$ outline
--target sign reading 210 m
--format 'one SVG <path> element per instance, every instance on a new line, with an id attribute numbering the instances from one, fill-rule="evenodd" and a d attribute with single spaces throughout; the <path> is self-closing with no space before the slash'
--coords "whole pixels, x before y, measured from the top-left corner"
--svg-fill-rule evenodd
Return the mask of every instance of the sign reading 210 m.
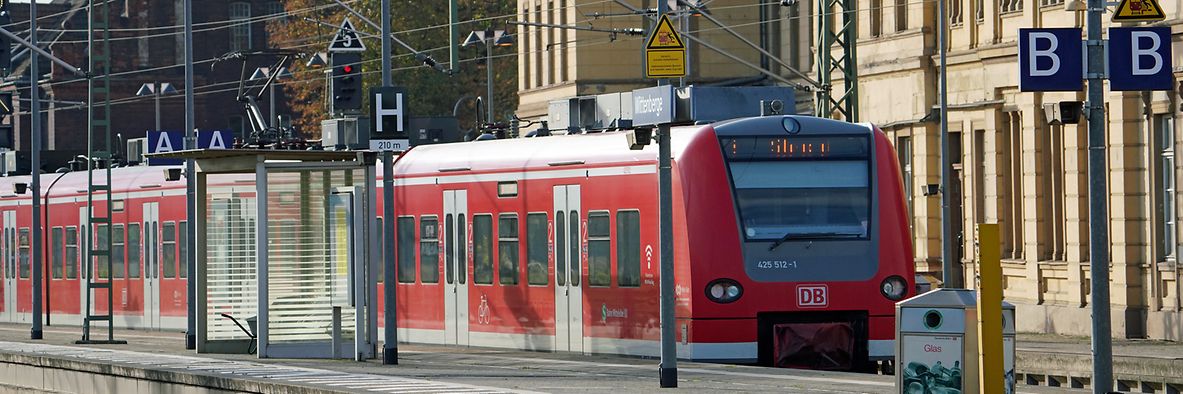
<path id="1" fill-rule="evenodd" d="M 1081 28 L 1042 28 L 1038 29 L 1019 29 L 1019 57 L 1020 75 L 1019 86 L 1021 91 L 1082 91 L 1086 68 L 1085 48 Z M 1172 89 L 1171 38 L 1171 27 L 1115 27 L 1109 29 L 1108 74 L 1111 91 L 1168 90 Z"/>

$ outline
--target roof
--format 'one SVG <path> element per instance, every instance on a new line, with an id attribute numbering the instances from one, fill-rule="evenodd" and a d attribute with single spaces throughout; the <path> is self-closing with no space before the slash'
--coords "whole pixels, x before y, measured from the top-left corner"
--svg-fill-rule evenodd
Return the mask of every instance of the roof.
<path id="1" fill-rule="evenodd" d="M 428 174 L 436 174 L 442 171 L 461 171 L 500 172 L 553 167 L 557 165 L 578 164 L 595 167 L 600 166 L 639 164 L 655 164 L 657 159 L 656 139 L 641 150 L 629 150 L 626 131 L 598 133 L 466 142 L 417 146 L 409 151 L 395 163 L 396 178 Z M 709 128 L 705 126 L 690 126 L 673 129 L 672 152 L 675 159 L 693 138 Z"/>

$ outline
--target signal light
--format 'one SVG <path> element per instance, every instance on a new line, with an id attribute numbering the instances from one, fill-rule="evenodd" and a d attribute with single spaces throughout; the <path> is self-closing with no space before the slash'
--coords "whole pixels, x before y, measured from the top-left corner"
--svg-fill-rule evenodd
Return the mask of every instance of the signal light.
<path id="1" fill-rule="evenodd" d="M 332 88 L 333 96 L 333 109 L 338 112 L 360 110 L 362 102 L 360 91 L 362 90 L 362 79 L 357 75 L 361 73 L 360 65 L 360 55 L 356 53 L 334 53 L 332 58 L 333 68 Z"/>

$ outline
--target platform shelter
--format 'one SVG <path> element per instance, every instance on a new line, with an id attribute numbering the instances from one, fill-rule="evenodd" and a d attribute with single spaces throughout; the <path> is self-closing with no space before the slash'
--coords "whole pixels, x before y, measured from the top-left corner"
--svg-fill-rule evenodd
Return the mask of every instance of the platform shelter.
<path id="1" fill-rule="evenodd" d="M 191 150 L 152 155 L 161 158 L 193 158 L 196 163 L 196 322 L 197 353 L 246 353 L 257 351 L 258 358 L 329 358 L 348 357 L 360 360 L 375 357 L 377 340 L 377 292 L 378 242 L 375 201 L 375 155 L 369 152 L 337 151 L 231 150 Z"/>

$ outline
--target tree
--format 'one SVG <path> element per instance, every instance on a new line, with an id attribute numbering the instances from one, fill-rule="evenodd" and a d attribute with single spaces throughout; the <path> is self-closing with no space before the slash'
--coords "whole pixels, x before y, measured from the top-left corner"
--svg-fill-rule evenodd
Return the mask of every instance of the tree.
<path id="1" fill-rule="evenodd" d="M 460 48 L 459 65 L 448 65 L 448 1 L 390 0 L 394 36 L 454 71 L 451 76 L 423 65 L 411 52 L 393 42 L 392 83 L 407 89 L 411 116 L 450 116 L 458 99 L 466 95 L 485 96 L 485 48 Z M 310 54 L 326 50 L 337 29 L 322 24 L 337 26 L 348 15 L 363 38 L 367 50 L 361 55 L 366 90 L 381 84 L 380 31 L 338 6 L 318 0 L 284 0 L 284 7 L 291 17 L 268 24 L 269 45 L 274 48 L 297 49 Z M 320 121 L 328 117 L 325 103 L 327 83 L 322 69 L 310 69 L 300 60 L 289 67 L 295 78 L 285 87 L 287 106 L 293 110 L 293 125 L 307 137 L 318 135 Z M 514 18 L 515 0 L 458 0 L 460 20 L 458 28 L 461 43 L 470 31 L 496 27 L 501 29 L 506 18 Z M 504 120 L 503 114 L 517 107 L 517 58 L 512 49 L 497 49 L 494 54 L 494 92 L 498 110 L 498 120 Z M 374 22 L 381 24 L 380 0 L 359 0 L 348 4 Z M 460 118 L 462 128 L 473 126 L 475 110 L 471 99 L 461 107 Z M 313 23 L 306 18 L 324 23 Z"/>

